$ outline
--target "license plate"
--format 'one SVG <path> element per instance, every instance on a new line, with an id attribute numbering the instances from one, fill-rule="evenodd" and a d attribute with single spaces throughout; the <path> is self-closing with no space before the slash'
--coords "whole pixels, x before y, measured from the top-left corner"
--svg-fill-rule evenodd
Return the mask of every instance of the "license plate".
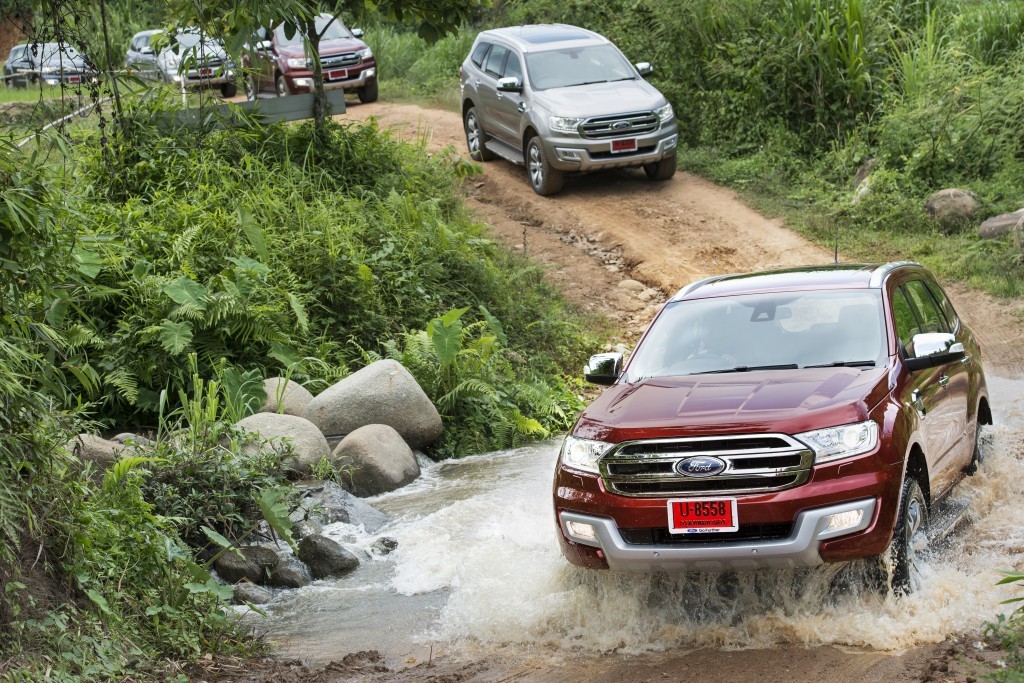
<path id="1" fill-rule="evenodd" d="M 212 68 L 203 68 L 199 69 L 199 75 L 202 76 L 209 76 L 213 75 L 214 71 Z"/>
<path id="2" fill-rule="evenodd" d="M 673 534 L 733 532 L 738 530 L 737 503 L 736 498 L 716 498 L 714 499 L 687 499 L 669 500 L 667 504 L 668 511 L 669 531 Z"/>
<path id="3" fill-rule="evenodd" d="M 612 153 L 619 153 L 637 151 L 637 141 L 634 137 L 630 139 L 623 139 L 613 140 L 611 144 L 611 149 Z"/>
<path id="4" fill-rule="evenodd" d="M 328 80 L 338 80 L 347 78 L 348 74 L 347 69 L 341 69 L 337 70 L 333 70 L 328 72 Z"/>
<path id="5" fill-rule="evenodd" d="M 71 76 L 68 78 L 68 82 L 73 83 L 79 83 L 81 79 L 80 78 L 79 76 Z"/>

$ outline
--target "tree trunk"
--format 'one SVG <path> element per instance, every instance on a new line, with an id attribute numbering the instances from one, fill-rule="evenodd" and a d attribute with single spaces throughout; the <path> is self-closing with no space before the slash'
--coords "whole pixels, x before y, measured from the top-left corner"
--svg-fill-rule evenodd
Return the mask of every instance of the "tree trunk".
<path id="1" fill-rule="evenodd" d="M 305 19 L 305 32 L 308 43 L 309 57 L 312 62 L 314 103 L 313 104 L 313 116 L 315 128 L 320 133 L 324 130 L 326 117 L 329 113 L 327 110 L 328 106 L 324 85 L 322 67 L 319 54 L 319 48 L 321 36 L 317 31 L 315 17 Z"/>

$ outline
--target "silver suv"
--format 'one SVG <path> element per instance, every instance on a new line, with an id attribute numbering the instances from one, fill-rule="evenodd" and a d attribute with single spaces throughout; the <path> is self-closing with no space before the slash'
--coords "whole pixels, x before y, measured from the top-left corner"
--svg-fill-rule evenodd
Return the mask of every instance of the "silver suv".
<path id="1" fill-rule="evenodd" d="M 658 90 L 643 79 L 653 71 L 650 63 L 631 64 L 609 40 L 598 34 L 575 26 L 557 24 L 551 25 L 526 25 L 481 31 L 460 70 L 463 118 L 468 148 L 473 159 L 486 162 L 498 155 L 514 163 L 527 165 L 531 187 L 542 196 L 560 191 L 564 173 L 620 167 L 643 167 L 649 179 L 669 180 L 675 174 L 678 131 L 672 106 Z"/>

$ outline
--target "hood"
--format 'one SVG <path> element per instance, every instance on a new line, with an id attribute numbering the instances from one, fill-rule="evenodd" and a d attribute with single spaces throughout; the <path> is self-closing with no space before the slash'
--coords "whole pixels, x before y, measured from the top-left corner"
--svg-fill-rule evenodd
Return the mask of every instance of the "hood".
<path id="1" fill-rule="evenodd" d="M 338 53 L 359 51 L 368 47 L 362 40 L 352 37 L 348 38 L 339 38 L 321 41 L 319 48 L 321 58 Z M 294 45 L 284 46 L 278 47 L 279 54 L 283 57 L 303 57 L 306 55 L 302 42 Z"/>
<path id="2" fill-rule="evenodd" d="M 533 99 L 554 115 L 587 117 L 614 114 L 631 111 L 641 111 L 654 110 L 667 104 L 667 100 L 658 90 L 642 79 L 638 78 L 634 80 L 619 81 L 561 88 L 553 88 L 534 92 Z"/>
<path id="3" fill-rule="evenodd" d="M 618 384 L 609 388 L 585 410 L 574 432 L 578 436 L 615 442 L 636 438 L 652 438 L 713 433 L 719 434 L 761 432 L 794 433 L 865 420 L 870 412 L 889 392 L 888 367 L 866 369 L 850 368 L 825 368 L 767 371 L 655 378 L 632 384 Z"/>
<path id="4" fill-rule="evenodd" d="M 44 68 L 62 68 L 66 70 L 84 70 L 87 66 L 84 57 L 80 55 L 76 55 L 70 56 L 66 55 L 62 56 L 53 55 L 44 60 L 40 66 Z"/>

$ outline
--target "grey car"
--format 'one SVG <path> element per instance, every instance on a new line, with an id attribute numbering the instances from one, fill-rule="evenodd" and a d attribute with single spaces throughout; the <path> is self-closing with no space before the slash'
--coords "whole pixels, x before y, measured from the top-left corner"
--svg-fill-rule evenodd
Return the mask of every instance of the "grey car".
<path id="1" fill-rule="evenodd" d="M 233 62 L 219 42 L 192 29 L 186 29 L 178 32 L 172 40 L 157 53 L 156 65 L 159 76 L 164 82 L 188 88 L 201 87 L 219 87 L 224 97 L 233 97 L 237 92 Z"/>
<path id="2" fill-rule="evenodd" d="M 156 79 L 158 73 L 157 66 L 157 53 L 153 44 L 155 36 L 164 33 L 159 28 L 137 32 L 132 38 L 125 56 L 125 67 L 137 75 Z"/>
<path id="3" fill-rule="evenodd" d="M 4 66 L 4 82 L 9 87 L 23 87 L 37 84 L 41 82 L 51 86 L 68 85 L 74 86 L 94 79 L 96 75 L 95 69 L 90 65 L 87 59 L 72 46 L 63 42 L 18 44 L 13 48 Z"/>
<path id="4" fill-rule="evenodd" d="M 672 106 L 658 90 L 643 79 L 653 71 L 649 63 L 631 64 L 615 45 L 597 33 L 565 24 L 518 26 L 481 31 L 460 70 L 463 121 L 470 155 L 478 161 L 487 161 L 497 156 L 527 167 L 531 188 L 542 196 L 560 191 L 565 173 L 624 167 L 642 167 L 652 180 L 667 180 L 675 174 L 678 130 Z"/>

